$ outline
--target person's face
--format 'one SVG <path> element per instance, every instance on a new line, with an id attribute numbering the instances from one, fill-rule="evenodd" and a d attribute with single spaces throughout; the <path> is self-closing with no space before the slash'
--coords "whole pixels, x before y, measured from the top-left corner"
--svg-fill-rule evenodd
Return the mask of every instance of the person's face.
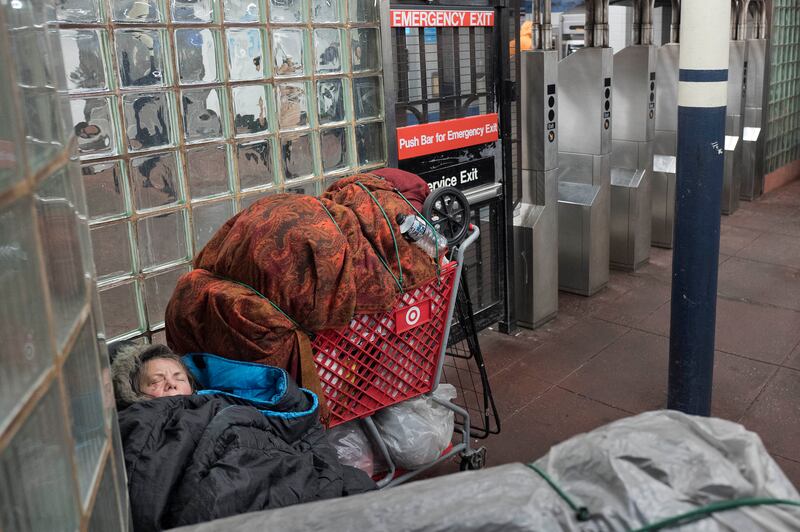
<path id="1" fill-rule="evenodd" d="M 146 394 L 152 397 L 161 397 L 183 395 L 188 395 L 192 394 L 191 385 L 187 374 L 180 364 L 173 360 L 160 358 L 155 358 L 145 362 L 140 379 L 140 389 Z"/>

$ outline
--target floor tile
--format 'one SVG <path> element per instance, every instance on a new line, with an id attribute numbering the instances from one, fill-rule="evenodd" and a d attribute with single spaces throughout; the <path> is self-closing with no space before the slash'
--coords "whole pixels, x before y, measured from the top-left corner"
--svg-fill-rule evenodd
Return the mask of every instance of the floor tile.
<path id="1" fill-rule="evenodd" d="M 512 462 L 528 462 L 536 460 L 548 452 L 550 447 L 572 437 L 629 415 L 624 411 L 610 407 L 560 388 L 556 386 L 507 421 L 500 436 L 486 440 L 488 450 L 487 461 L 489 465 L 496 465 Z"/>
<path id="2" fill-rule="evenodd" d="M 778 364 L 783 362 L 800 340 L 800 313 L 793 311 L 773 307 L 756 305 L 722 298 L 718 298 L 717 307 L 716 348 L 720 350 Z"/>
<path id="3" fill-rule="evenodd" d="M 633 412 L 639 412 L 666 407 L 667 387 L 668 339 L 640 331 L 632 330 L 614 342 L 561 384 L 563 388 L 614 407 Z"/>
<path id="4" fill-rule="evenodd" d="M 522 358 L 529 356 L 531 352 L 541 346 L 542 342 L 527 339 L 515 336 L 510 336 L 494 331 L 484 330 L 479 335 L 479 341 L 481 349 L 487 369 L 487 373 L 491 376 L 500 372 Z"/>
<path id="5" fill-rule="evenodd" d="M 742 422 L 747 428 L 756 432 L 760 435 L 766 446 L 771 452 L 792 460 L 800 461 L 800 400 L 800 371 L 780 368 L 776 375 L 743 418 Z"/>
<path id="6" fill-rule="evenodd" d="M 733 299 L 776 306 L 792 310 L 800 311 L 800 270 L 787 267 L 733 257 L 720 266 L 718 293 L 722 296 Z"/>
<path id="7" fill-rule="evenodd" d="M 557 383 L 573 372 L 616 339 L 628 331 L 625 327 L 597 319 L 589 318 L 580 322 L 562 334 L 559 338 L 555 338 L 547 342 L 525 359 L 539 378 L 552 383 Z"/>
<path id="8" fill-rule="evenodd" d="M 625 326 L 634 326 L 641 322 L 665 303 L 671 299 L 671 286 L 653 278 L 640 277 L 641 284 L 627 292 L 613 301 L 600 304 L 591 314 L 595 317 Z"/>
<path id="9" fill-rule="evenodd" d="M 727 255 L 734 255 L 742 249 L 752 242 L 762 234 L 760 231 L 729 225 L 723 225 L 721 229 L 720 244 L 720 253 Z"/>
<path id="10" fill-rule="evenodd" d="M 751 243 L 738 252 L 737 256 L 742 258 L 800 269 L 800 237 L 765 233 L 760 236 Z"/>
<path id="11" fill-rule="evenodd" d="M 490 381 L 495 401 L 501 421 L 514 414 L 553 386 L 539 377 L 534 366 L 524 357 L 501 372 L 492 376 Z"/>
<path id="12" fill-rule="evenodd" d="M 784 365 L 785 366 L 793 369 L 800 370 L 800 345 L 798 345 L 788 359 Z"/>
<path id="13" fill-rule="evenodd" d="M 716 352 L 713 380 L 711 413 L 714 417 L 719 417 L 734 421 L 739 421 L 770 379 L 779 369 L 775 366 L 720 352 Z"/>
<path id="14" fill-rule="evenodd" d="M 635 274 L 639 276 L 647 276 L 655 278 L 665 283 L 671 283 L 672 267 L 672 250 L 654 247 L 651 247 L 650 259 L 648 263 L 640 268 Z"/>
<path id="15" fill-rule="evenodd" d="M 800 489 L 800 462 L 798 461 L 789 460 L 780 456 L 773 455 L 773 458 L 788 478 L 799 491 Z"/>

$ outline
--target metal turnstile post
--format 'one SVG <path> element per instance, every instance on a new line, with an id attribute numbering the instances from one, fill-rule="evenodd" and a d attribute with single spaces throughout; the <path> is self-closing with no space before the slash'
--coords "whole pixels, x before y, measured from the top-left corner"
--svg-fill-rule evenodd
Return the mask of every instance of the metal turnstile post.
<path id="1" fill-rule="evenodd" d="M 656 66 L 656 49 L 649 45 L 633 45 L 622 49 L 614 55 L 614 67 L 613 100 L 615 106 L 611 163 L 610 263 L 613 268 L 634 271 L 649 260 L 651 241 L 652 213 L 652 200 L 651 187 L 653 167 L 653 151 L 655 136 Z"/>
<path id="2" fill-rule="evenodd" d="M 651 207 L 652 211 L 651 240 L 652 245 L 665 248 L 672 248 L 673 242 L 675 203 L 677 140 L 679 65 L 680 43 L 668 43 L 657 49 L 656 84 L 657 95 L 655 125 L 655 138 L 653 150 L 653 170 L 651 188 L 652 200 Z"/>
<path id="3" fill-rule="evenodd" d="M 750 201 L 760 196 L 763 191 L 764 169 L 763 165 L 764 153 L 764 142 L 761 135 L 763 115 L 762 111 L 764 90 L 766 39 L 757 38 L 746 40 L 747 71 L 746 76 L 746 89 L 743 133 L 742 138 L 743 143 L 741 193 L 740 198 Z"/>
<path id="4" fill-rule="evenodd" d="M 741 190 L 743 167 L 743 144 L 742 139 L 744 123 L 745 66 L 747 62 L 747 50 L 744 40 L 733 39 L 729 42 L 728 90 L 725 135 L 725 149 L 723 183 L 721 209 L 722 213 L 728 215 L 732 214 L 738 209 Z"/>

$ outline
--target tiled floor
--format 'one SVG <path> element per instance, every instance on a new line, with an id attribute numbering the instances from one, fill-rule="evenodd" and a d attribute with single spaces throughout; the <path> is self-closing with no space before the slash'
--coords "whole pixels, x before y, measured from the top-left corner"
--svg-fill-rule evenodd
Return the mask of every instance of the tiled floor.
<path id="1" fill-rule="evenodd" d="M 488 465 L 536 459 L 557 442 L 624 416 L 666 406 L 670 303 L 671 251 L 653 248 L 650 263 L 636 273 L 612 272 L 608 288 L 590 299 L 562 293 L 558 318 L 536 331 L 523 331 L 512 337 L 488 330 L 481 333 L 481 343 L 501 415 L 502 433 L 480 442 L 488 448 Z M 713 403 L 712 415 L 740 422 L 760 434 L 770 452 L 794 483 L 800 487 L 800 182 L 795 182 L 754 202 L 743 202 L 736 214 L 722 218 Z M 434 473 L 452 472 L 457 466 L 447 463 Z"/>

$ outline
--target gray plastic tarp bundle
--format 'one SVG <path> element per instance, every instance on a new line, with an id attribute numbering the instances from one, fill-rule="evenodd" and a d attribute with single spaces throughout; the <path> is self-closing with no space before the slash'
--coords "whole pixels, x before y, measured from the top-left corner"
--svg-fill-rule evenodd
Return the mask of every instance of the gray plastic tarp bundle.
<path id="1" fill-rule="evenodd" d="M 736 423 L 718 419 L 688 416 L 672 411 L 657 411 L 623 419 L 558 444 L 535 464 L 575 503 L 587 507 L 590 519 L 578 522 L 575 511 L 539 474 L 522 463 L 445 476 L 357 496 L 232 517 L 181 530 L 254 532 L 268 529 L 286 532 L 314 530 L 341 531 L 628 531 L 720 501 L 749 498 L 772 498 L 800 501 L 799 494 L 766 451 L 759 437 Z M 800 507 L 781 505 L 761 505 L 718 512 L 679 529 L 687 531 L 800 531 Z"/>

